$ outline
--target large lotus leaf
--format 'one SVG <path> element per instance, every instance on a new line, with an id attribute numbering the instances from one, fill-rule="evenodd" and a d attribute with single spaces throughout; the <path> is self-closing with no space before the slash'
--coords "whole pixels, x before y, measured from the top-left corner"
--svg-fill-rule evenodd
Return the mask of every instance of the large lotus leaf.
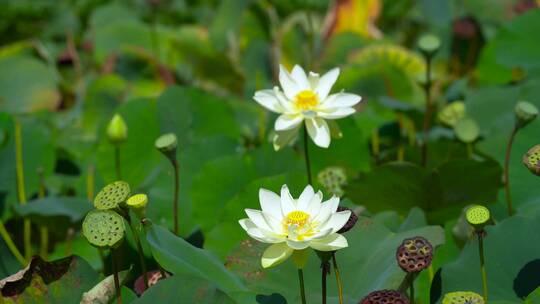
<path id="1" fill-rule="evenodd" d="M 31 261 L 28 267 L 11 276 L 0 281 L 0 286 L 5 303 L 78 303 L 81 299 L 83 292 L 87 291 L 99 282 L 99 275 L 83 259 L 73 256 L 50 262 L 46 262 L 39 257 L 35 256 Z"/>
<path id="2" fill-rule="evenodd" d="M 147 230 L 147 239 L 154 257 L 161 266 L 174 274 L 183 274 L 192 275 L 211 282 L 228 295 L 238 300 L 250 297 L 245 294 L 250 292 L 237 276 L 226 268 L 219 259 L 207 251 L 195 247 L 181 238 L 177 237 L 168 230 L 157 225 L 151 225 Z M 242 303 L 250 303 L 244 301 Z"/>
<path id="3" fill-rule="evenodd" d="M 217 288 L 215 284 L 207 280 L 205 280 L 195 276 L 182 274 L 175 274 L 175 275 L 160 281 L 146 292 L 138 299 L 131 303 L 136 304 L 171 303 L 179 302 L 188 303 L 212 304 L 216 303 L 231 304 L 235 302 Z"/>
<path id="4" fill-rule="evenodd" d="M 53 70 L 42 62 L 35 58 L 28 56 L 11 56 L 7 57 L 0 57 L 0 70 L 9 72 L 0 73 L 0 108 L 4 111 L 15 114 L 24 114 L 46 109 L 51 110 L 56 108 L 60 100 L 60 95 L 57 89 L 57 78 Z"/>
<path id="5" fill-rule="evenodd" d="M 488 86 L 476 89 L 472 89 L 466 92 L 467 111 L 478 123 L 485 137 L 478 145 L 480 150 L 496 159 L 502 164 L 504 160 L 505 152 L 514 121 L 514 107 L 518 100 L 527 100 L 539 107 L 540 103 L 537 97 L 540 93 L 540 81 L 532 80 L 521 85 L 512 87 L 500 86 Z M 538 177 L 531 174 L 522 163 L 522 156 L 533 146 L 540 143 L 536 132 L 540 127 L 540 121 L 536 120 L 517 133 L 513 146 L 510 162 L 510 184 L 514 207 L 519 210 L 538 206 L 540 190 L 538 190 Z M 504 193 L 501 191 L 501 199 Z"/>
<path id="6" fill-rule="evenodd" d="M 540 272 L 538 272 L 540 255 L 538 247 L 540 236 L 536 233 L 531 233 L 540 229 L 540 218 L 536 216 L 524 216 L 518 215 L 504 220 L 493 226 L 486 227 L 487 235 L 484 242 L 485 262 L 490 303 L 521 303 L 525 297 L 540 285 Z M 442 294 L 453 291 L 470 290 L 482 294 L 482 288 L 478 251 L 478 244 L 476 238 L 467 243 L 456 261 L 443 266 L 441 273 Z"/>
<path id="7" fill-rule="evenodd" d="M 154 171 L 162 156 L 157 151 L 154 146 L 154 141 L 159 135 L 158 124 L 155 118 L 156 114 L 156 108 L 155 104 L 152 100 L 144 99 L 130 100 L 124 104 L 118 109 L 118 113 L 124 118 L 128 128 L 128 139 L 120 145 L 121 179 L 129 183 L 134 190 L 141 185 Z M 98 171 L 106 182 L 111 182 L 117 180 L 115 165 L 115 147 L 110 143 L 105 135 L 104 129 L 98 149 L 97 160 L 97 165 Z"/>
<path id="8" fill-rule="evenodd" d="M 24 168 L 25 187 L 27 200 L 32 194 L 37 192 L 39 185 L 39 180 L 38 169 L 42 168 L 44 176 L 48 176 L 52 173 L 55 161 L 54 141 L 54 137 L 48 127 L 42 122 L 36 119 L 28 118 L 19 119 L 21 127 L 22 153 Z M 18 202 L 16 187 L 16 180 L 14 123 L 13 117 L 6 113 L 0 113 L 0 130 L 4 131 L 6 135 L 6 140 L 4 144 L 0 146 L 0 192 L 8 192 L 7 201 L 11 203 Z"/>
<path id="9" fill-rule="evenodd" d="M 364 176 L 354 181 L 348 188 L 349 198 L 355 203 L 366 206 L 372 212 L 387 210 L 395 210 L 403 214 L 413 207 L 420 207 L 426 211 L 429 219 L 433 221 L 443 221 L 447 219 L 456 217 L 464 206 L 471 204 L 486 204 L 495 200 L 500 183 L 500 169 L 497 163 L 490 161 L 466 160 L 453 160 L 445 163 L 432 171 L 411 163 L 401 162 L 393 162 L 375 168 Z"/>
<path id="10" fill-rule="evenodd" d="M 361 217 L 357 223 L 354 229 L 344 235 L 348 238 L 349 247 L 338 251 L 336 255 L 343 281 L 345 299 L 345 303 L 356 303 L 371 291 L 382 289 L 396 289 L 404 278 L 405 274 L 398 266 L 395 257 L 396 249 L 405 238 L 416 236 L 424 236 L 435 246 L 441 245 L 444 241 L 444 231 L 438 226 L 427 226 L 403 232 L 395 233 L 382 225 L 367 218 Z M 299 294 L 297 272 L 292 262 L 288 261 L 274 268 L 263 270 L 260 265 L 260 260 L 263 250 L 270 245 L 251 240 L 247 240 L 242 242 L 235 252 L 227 258 L 227 267 L 235 271 L 245 280 L 245 284 L 253 290 L 261 294 L 278 293 L 283 294 L 289 303 L 300 303 Z M 315 254 L 311 251 L 308 263 L 304 271 L 304 276 L 307 294 L 309 302 L 318 303 L 321 297 L 320 290 L 320 262 Z M 328 298 L 330 303 L 337 303 L 337 290 L 333 273 L 328 278 Z"/>
<path id="11" fill-rule="evenodd" d="M 36 222 L 51 228 L 56 228 L 59 226 L 72 225 L 82 220 L 88 211 L 93 210 L 93 206 L 87 199 L 72 197 L 45 197 L 47 198 L 33 200 L 25 205 L 15 205 L 14 208 L 16 213 L 22 217 L 29 218 Z"/>

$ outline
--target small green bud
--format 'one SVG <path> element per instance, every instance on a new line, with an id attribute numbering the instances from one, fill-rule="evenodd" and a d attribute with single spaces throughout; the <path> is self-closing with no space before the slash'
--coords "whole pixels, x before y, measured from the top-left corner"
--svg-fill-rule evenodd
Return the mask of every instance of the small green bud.
<path id="1" fill-rule="evenodd" d="M 176 158 L 176 152 L 178 143 L 177 142 L 177 138 L 175 134 L 171 133 L 166 133 L 157 138 L 155 142 L 155 147 L 161 152 L 168 158 L 173 162 Z"/>
<path id="2" fill-rule="evenodd" d="M 540 176 L 540 145 L 535 145 L 535 146 L 528 150 L 526 154 L 524 155 L 522 160 L 525 166 L 534 174 L 538 176 Z"/>
<path id="3" fill-rule="evenodd" d="M 140 219 L 142 219 L 146 217 L 146 206 L 148 202 L 148 198 L 146 194 L 135 194 L 128 199 L 126 203 L 128 207 L 130 207 Z"/>
<path id="4" fill-rule="evenodd" d="M 430 56 L 434 55 L 439 49 L 441 45 L 440 39 L 436 36 L 431 34 L 426 34 L 421 37 L 418 42 L 418 46 L 421 51 L 427 55 Z"/>
<path id="5" fill-rule="evenodd" d="M 490 216 L 490 212 L 486 207 L 479 205 L 475 205 L 470 207 L 469 207 L 466 212 L 466 216 L 467 222 L 477 230 L 481 230 L 489 223 L 491 218 Z"/>
<path id="6" fill-rule="evenodd" d="M 479 294 L 469 291 L 458 291 L 454 292 L 446 293 L 443 299 L 442 304 L 484 304 L 484 299 Z"/>
<path id="7" fill-rule="evenodd" d="M 448 126 L 453 127 L 461 120 L 466 116 L 466 110 L 465 103 L 461 101 L 456 101 L 447 105 L 438 113 L 438 117 L 439 121 Z"/>
<path id="8" fill-rule="evenodd" d="M 530 123 L 531 122 L 536 118 L 538 114 L 538 110 L 536 106 L 528 102 L 524 101 L 521 101 L 516 104 L 515 109 L 515 114 L 517 119 L 518 127 L 523 127 Z"/>
<path id="9" fill-rule="evenodd" d="M 110 141 L 114 144 L 119 144 L 123 142 L 127 139 L 128 129 L 126 124 L 124 120 L 119 114 L 115 114 L 109 123 L 107 127 L 107 135 Z"/>
<path id="10" fill-rule="evenodd" d="M 125 228 L 122 216 L 111 210 L 91 210 L 86 216 L 82 224 L 83 234 L 91 245 L 100 248 L 108 249 L 109 248 L 115 248 L 120 244 L 124 237 Z"/>

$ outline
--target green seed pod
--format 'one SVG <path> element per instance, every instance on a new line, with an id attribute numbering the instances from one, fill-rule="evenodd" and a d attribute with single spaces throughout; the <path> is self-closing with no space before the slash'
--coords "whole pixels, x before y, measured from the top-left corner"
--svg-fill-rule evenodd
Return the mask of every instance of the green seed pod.
<path id="1" fill-rule="evenodd" d="M 91 210 L 86 216 L 82 224 L 83 234 L 91 245 L 100 248 L 115 248 L 120 244 L 124 237 L 125 228 L 122 216 L 111 210 Z"/>
<path id="2" fill-rule="evenodd" d="M 318 173 L 317 178 L 320 184 L 322 184 L 326 191 L 336 196 L 340 197 L 344 195 L 344 191 L 343 187 L 347 185 L 347 177 L 344 169 L 340 167 L 328 167 Z"/>
<path id="3" fill-rule="evenodd" d="M 126 124 L 124 120 L 119 114 L 115 114 L 109 123 L 107 127 L 107 135 L 111 143 L 115 144 L 119 144 L 123 142 L 127 139 L 128 129 Z"/>
<path id="4" fill-rule="evenodd" d="M 517 119 L 518 127 L 523 127 L 530 123 L 531 122 L 536 118 L 538 114 L 538 110 L 536 106 L 528 102 L 524 101 L 521 101 L 516 104 L 515 109 L 515 114 Z"/>
<path id="5" fill-rule="evenodd" d="M 540 176 L 540 145 L 535 145 L 535 146 L 528 150 L 528 151 L 523 157 L 522 161 L 527 168 L 534 174 L 538 176 Z"/>
<path id="6" fill-rule="evenodd" d="M 444 298 L 443 299 L 442 304 L 484 304 L 484 299 L 478 294 L 473 292 L 467 291 L 458 291 L 456 292 L 452 292 L 445 294 Z"/>
<path id="7" fill-rule="evenodd" d="M 112 183 L 105 186 L 96 196 L 94 200 L 94 204 L 95 208 L 103 210 L 110 209 L 114 209 L 120 207 L 128 198 L 130 194 L 130 187 L 128 183 L 123 181 L 117 181 Z"/>
<path id="8" fill-rule="evenodd" d="M 457 138 L 461 141 L 465 143 L 471 143 L 475 141 L 479 138 L 480 132 L 478 126 L 474 120 L 470 119 L 463 119 L 458 121 L 454 127 L 454 132 Z"/>
<path id="9" fill-rule="evenodd" d="M 175 134 L 171 133 L 167 133 L 162 135 L 156 139 L 155 143 L 155 147 L 161 152 L 168 158 L 173 162 L 176 158 L 177 142 L 177 138 Z"/>
<path id="10" fill-rule="evenodd" d="M 467 222 L 477 230 L 481 230 L 489 223 L 491 218 L 490 216 L 490 212 L 486 207 L 479 205 L 475 205 L 470 207 L 469 207 L 466 212 L 466 216 Z"/>
<path id="11" fill-rule="evenodd" d="M 450 127 L 454 127 L 458 122 L 464 118 L 466 114 L 466 110 L 465 103 L 461 101 L 456 101 L 447 105 L 438 113 L 438 117 L 439 121 L 445 125 Z"/>
<path id="12" fill-rule="evenodd" d="M 409 299 L 405 295 L 398 291 L 392 290 L 381 290 L 372 292 L 366 296 L 361 300 L 359 304 L 408 304 L 410 303 Z"/>
<path id="13" fill-rule="evenodd" d="M 431 56 L 435 54 L 439 49 L 441 45 L 440 39 L 436 36 L 431 34 L 426 34 L 419 39 L 418 44 L 419 49 L 424 53 L 429 56 Z"/>
<path id="14" fill-rule="evenodd" d="M 129 207 L 135 212 L 137 216 L 141 219 L 145 218 L 146 208 L 146 206 L 148 202 L 148 198 L 146 194 L 135 194 L 128 199 L 126 203 L 128 207 Z"/>

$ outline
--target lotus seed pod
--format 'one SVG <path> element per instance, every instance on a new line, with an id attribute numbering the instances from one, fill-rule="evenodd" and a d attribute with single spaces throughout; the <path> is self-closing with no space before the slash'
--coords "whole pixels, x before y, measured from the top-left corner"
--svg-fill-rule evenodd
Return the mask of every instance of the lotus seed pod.
<path id="1" fill-rule="evenodd" d="M 396 253 L 396 257 L 398 264 L 405 272 L 412 273 L 417 273 L 430 266 L 433 258 L 433 248 L 429 241 L 422 237 L 418 236 L 411 238 L 405 239 L 402 243 L 398 248 Z"/>
<path id="2" fill-rule="evenodd" d="M 452 292 L 445 294 L 444 298 L 443 299 L 442 304 L 484 304 L 484 299 L 478 294 L 473 292 L 467 291 L 458 291 L 456 292 Z"/>
<path id="3" fill-rule="evenodd" d="M 476 205 L 469 207 L 466 212 L 466 216 L 467 222 L 477 230 L 481 230 L 489 223 L 490 219 L 490 212 L 486 207 L 479 205 Z"/>
<path id="4" fill-rule="evenodd" d="M 525 166 L 534 174 L 538 176 L 540 176 L 540 145 L 535 145 L 535 146 L 528 150 L 528 152 L 523 156 L 523 160 L 522 160 Z"/>
<path id="5" fill-rule="evenodd" d="M 347 177 L 344 169 L 340 167 L 328 167 L 318 173 L 317 178 L 320 184 L 322 184 L 326 191 L 336 196 L 340 197 L 344 195 L 344 191 L 343 187 L 347 184 Z"/>
<path id="6" fill-rule="evenodd" d="M 344 226 L 339 230 L 336 232 L 342 234 L 352 229 L 355 225 L 358 219 L 358 218 L 354 212 L 349 208 L 341 206 L 338 206 L 337 210 L 338 212 L 350 210 L 351 214 L 348 220 Z"/>
<path id="7" fill-rule="evenodd" d="M 107 127 L 107 135 L 111 143 L 115 144 L 119 144 L 125 141 L 127 138 L 128 129 L 126 124 L 123 118 L 119 114 L 115 114 L 109 123 Z"/>
<path id="8" fill-rule="evenodd" d="M 94 200 L 94 204 L 95 208 L 103 210 L 108 209 L 114 209 L 120 207 L 127 200 L 130 195 L 130 188 L 128 183 L 123 181 L 117 181 L 112 183 L 105 186 L 96 196 Z"/>
<path id="9" fill-rule="evenodd" d="M 372 292 L 362 299 L 358 304 L 410 304 L 409 299 L 403 294 L 398 291 L 392 290 L 381 290 Z"/>
<path id="10" fill-rule="evenodd" d="M 126 203 L 128 207 L 129 207 L 135 212 L 137 216 L 141 219 L 145 218 L 146 210 L 146 206 L 148 202 L 148 198 L 146 194 L 135 194 L 128 199 Z"/>
<path id="11" fill-rule="evenodd" d="M 441 123 L 450 127 L 454 127 L 457 123 L 457 122 L 461 120 L 465 117 L 466 113 L 466 108 L 464 102 L 460 101 L 456 101 L 449 104 L 444 107 L 438 114 L 438 118 Z"/>
<path id="12" fill-rule="evenodd" d="M 515 109 L 515 114 L 518 122 L 518 126 L 520 127 L 524 127 L 525 126 L 531 122 L 536 118 L 538 114 L 538 110 L 536 106 L 528 102 L 524 101 L 521 101 L 516 104 Z"/>
<path id="13" fill-rule="evenodd" d="M 82 229 L 83 227 L 83 235 L 85 236 L 89 243 L 98 248 L 114 248 L 118 246 L 124 237 L 125 228 L 122 216 L 111 210 L 91 210 L 86 216 L 83 222 Z"/>
<path id="14" fill-rule="evenodd" d="M 171 133 L 167 133 L 162 135 L 156 139 L 155 143 L 155 147 L 167 157 L 172 161 L 176 158 L 177 142 L 177 138 L 175 134 Z"/>
<path id="15" fill-rule="evenodd" d="M 432 55 L 436 53 L 439 49 L 441 45 L 440 39 L 436 36 L 431 34 L 426 34 L 419 39 L 418 44 L 419 49 L 424 53 L 431 56 Z"/>
<path id="16" fill-rule="evenodd" d="M 480 132 L 478 126 L 474 120 L 470 119 L 463 119 L 458 121 L 454 127 L 454 131 L 457 138 L 461 141 L 465 143 L 471 143 L 475 141 L 479 138 Z"/>

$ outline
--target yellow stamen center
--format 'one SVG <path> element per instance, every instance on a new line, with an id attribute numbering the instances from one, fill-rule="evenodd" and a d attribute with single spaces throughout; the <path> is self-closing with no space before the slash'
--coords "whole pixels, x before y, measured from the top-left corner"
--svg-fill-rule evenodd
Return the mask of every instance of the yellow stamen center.
<path id="1" fill-rule="evenodd" d="M 290 224 L 294 224 L 299 226 L 303 226 L 307 221 L 310 215 L 305 212 L 301 211 L 296 210 L 298 211 L 293 211 L 287 214 L 285 222 L 289 225 Z"/>
<path id="2" fill-rule="evenodd" d="M 302 110 L 311 110 L 315 108 L 319 103 L 318 96 L 313 91 L 309 90 L 304 90 L 297 94 L 295 98 L 295 103 L 294 103 L 296 108 Z"/>

